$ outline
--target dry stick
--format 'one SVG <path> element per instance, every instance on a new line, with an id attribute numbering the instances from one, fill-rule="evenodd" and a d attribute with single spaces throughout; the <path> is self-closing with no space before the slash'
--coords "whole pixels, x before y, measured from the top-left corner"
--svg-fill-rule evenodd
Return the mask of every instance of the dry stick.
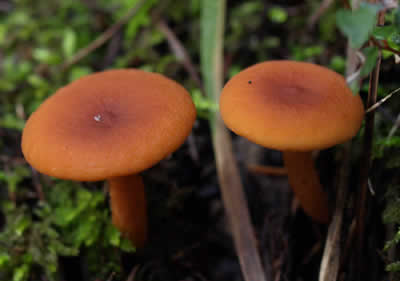
<path id="1" fill-rule="evenodd" d="M 128 281 L 134 281 L 136 278 L 137 273 L 139 269 L 139 266 L 137 265 L 134 267 L 133 268 L 128 276 L 129 277 L 125 280 Z"/>
<path id="2" fill-rule="evenodd" d="M 234 239 L 235 248 L 237 249 L 240 263 L 244 275 L 244 279 L 250 281 L 267 281 L 264 273 L 259 255 L 257 251 L 257 244 L 251 223 L 244 192 L 235 158 L 233 157 L 232 146 L 230 136 L 219 115 L 216 120 L 216 125 L 214 139 L 215 155 L 218 173 L 220 187 L 225 209 L 230 222 Z M 268 261 L 264 262 L 269 265 Z"/>
<path id="3" fill-rule="evenodd" d="M 350 168 L 351 142 L 349 141 L 344 144 L 342 154 L 343 152 L 342 164 L 338 176 L 339 177 L 337 190 L 336 204 L 332 219 L 328 229 L 327 238 L 322 258 L 319 276 L 319 281 L 336 281 L 338 277 L 340 266 L 341 246 L 340 244 L 342 232 L 342 219 L 348 196 L 348 180 Z M 346 76 L 349 76 L 357 72 L 357 63 L 358 59 L 357 52 L 348 45 L 347 50 L 347 65 Z"/>
<path id="4" fill-rule="evenodd" d="M 224 208 L 232 230 L 233 239 L 245 281 L 267 281 L 262 265 L 253 228 L 251 222 L 246 199 L 241 182 L 239 170 L 233 154 L 232 145 L 229 133 L 223 123 L 218 113 L 211 116 L 210 123 L 218 177 Z M 212 97 L 215 102 L 218 102 L 219 97 L 223 84 L 223 72 L 224 68 L 223 57 L 223 42 L 225 18 L 226 0 L 211 0 L 206 2 L 207 6 L 203 6 L 203 10 L 202 19 L 215 23 L 214 29 L 209 27 L 213 24 L 208 25 L 203 25 L 202 36 L 202 43 L 206 42 L 207 46 L 203 54 L 209 51 L 211 56 L 207 57 L 203 56 L 203 66 L 209 66 L 207 70 L 203 69 L 204 81 L 208 96 Z M 269 266 L 269 261 L 265 261 L 265 265 Z M 210 9 L 217 9 L 210 14 Z M 210 42 L 214 42 L 210 47 Z M 210 36 L 214 37 L 209 40 Z"/>
<path id="5" fill-rule="evenodd" d="M 372 162 L 371 160 L 374 130 L 375 111 L 371 111 L 366 115 L 365 122 L 365 128 L 363 148 L 363 152 L 361 162 L 359 187 L 357 191 L 356 212 L 356 249 L 354 258 L 355 264 L 356 280 L 361 280 L 361 274 L 363 267 L 363 250 L 364 240 L 365 222 L 367 206 L 368 177 Z M 375 104 L 377 99 L 377 92 L 379 81 L 379 76 L 381 60 L 381 51 L 379 51 L 378 59 L 375 67 L 370 75 L 369 87 L 367 104 L 367 108 L 369 108 Z M 384 25 L 384 12 L 379 12 L 378 25 Z"/>
<path id="6" fill-rule="evenodd" d="M 386 139 L 388 140 L 395 134 L 397 130 L 400 126 L 400 114 L 399 114 L 396 119 L 396 120 L 393 125 Z"/>
<path id="7" fill-rule="evenodd" d="M 344 267 L 345 265 L 349 264 L 349 257 L 350 257 L 352 253 L 354 248 L 355 226 L 355 220 L 353 219 L 350 224 L 350 225 L 346 227 L 347 229 L 347 234 L 348 232 L 346 239 L 343 244 L 342 249 L 342 253 L 340 259 L 340 268 Z"/>
<path id="8" fill-rule="evenodd" d="M 323 15 L 334 2 L 334 0 L 323 0 L 319 7 L 318 8 L 311 16 L 308 20 L 307 25 L 308 29 L 312 29 L 321 16 Z"/>
<path id="9" fill-rule="evenodd" d="M 175 34 L 169 27 L 165 21 L 161 18 L 157 19 L 153 14 L 153 21 L 155 21 L 158 28 L 166 37 L 168 43 L 177 60 L 182 63 L 183 66 L 197 85 L 198 88 L 202 90 L 201 92 L 204 96 L 204 89 L 199 75 L 185 47 L 184 46 Z M 197 163 L 199 159 L 199 154 L 195 144 L 193 135 L 192 134 L 188 136 L 187 141 L 189 145 L 189 152 L 192 158 Z"/>
<path id="10" fill-rule="evenodd" d="M 370 39 L 373 45 L 374 45 L 380 49 L 389 51 L 397 55 L 400 55 L 400 51 L 399 51 L 395 49 L 391 48 L 386 40 L 382 40 L 383 45 L 376 39 L 372 36 L 371 35 Z"/>
<path id="11" fill-rule="evenodd" d="M 111 281 L 115 278 L 113 277 L 117 274 L 114 272 L 112 272 L 107 280 L 107 281 Z"/>
<path id="12" fill-rule="evenodd" d="M 366 113 L 368 113 L 375 110 L 379 107 L 385 102 L 389 99 L 395 94 L 399 92 L 400 92 L 400 88 L 397 88 L 397 89 L 393 91 L 383 98 L 374 104 L 366 110 Z"/>
<path id="13" fill-rule="evenodd" d="M 319 281 L 336 281 L 339 273 L 340 265 L 341 248 L 340 244 L 342 232 L 342 221 L 344 210 L 345 209 L 348 195 L 348 186 L 347 186 L 350 167 L 350 160 L 351 142 L 347 142 L 343 148 L 343 154 L 342 165 L 339 174 L 338 190 L 337 193 L 335 210 L 330 224 L 328 230 L 327 237 L 320 268 Z"/>
<path id="14" fill-rule="evenodd" d="M 198 73 L 191 60 L 186 49 L 180 41 L 175 34 L 169 27 L 163 19 L 160 19 L 157 24 L 158 29 L 166 36 L 169 45 L 172 51 L 179 62 L 181 62 L 184 67 L 191 77 L 196 83 L 198 88 L 204 90 Z M 204 91 L 201 92 L 204 93 Z"/>
<path id="15" fill-rule="evenodd" d="M 368 176 L 371 165 L 371 160 L 374 129 L 374 122 L 375 112 L 373 111 L 366 115 L 363 149 L 360 172 L 360 183 L 356 198 L 357 199 L 356 206 L 356 238 L 357 242 L 356 244 L 355 261 L 357 276 L 357 280 L 361 280 L 360 274 L 362 270 L 363 258 L 362 252 L 364 243 L 364 234 L 366 211 L 368 184 Z M 370 76 L 369 92 L 367 104 L 370 108 L 376 101 L 381 59 L 381 55 L 380 54 L 377 63 L 377 64 Z"/>
<path id="16" fill-rule="evenodd" d="M 75 64 L 92 52 L 101 46 L 106 42 L 124 25 L 135 15 L 146 2 L 145 0 L 140 0 L 134 7 L 130 9 L 124 17 L 114 24 L 98 37 L 86 47 L 80 50 L 69 60 L 62 65 L 62 70 L 67 70 L 70 66 Z"/>

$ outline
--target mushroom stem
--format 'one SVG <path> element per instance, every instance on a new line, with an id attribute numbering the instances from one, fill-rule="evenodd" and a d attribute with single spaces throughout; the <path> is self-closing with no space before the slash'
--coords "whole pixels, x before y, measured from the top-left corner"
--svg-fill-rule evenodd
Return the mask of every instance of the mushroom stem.
<path id="1" fill-rule="evenodd" d="M 331 214 L 326 193 L 324 192 L 320 183 L 318 175 L 315 168 L 311 152 L 306 152 L 284 151 L 283 154 L 285 165 L 287 167 L 288 173 L 289 183 L 295 195 L 298 199 L 304 211 L 315 220 L 321 223 L 328 223 L 330 220 Z"/>
<path id="2" fill-rule="evenodd" d="M 115 177 L 108 180 L 111 200 L 112 219 L 113 223 L 133 244 L 137 248 L 142 248 L 146 242 L 147 234 L 147 222 L 146 201 L 143 181 L 141 176 L 138 174 L 134 174 L 134 175 Z"/>

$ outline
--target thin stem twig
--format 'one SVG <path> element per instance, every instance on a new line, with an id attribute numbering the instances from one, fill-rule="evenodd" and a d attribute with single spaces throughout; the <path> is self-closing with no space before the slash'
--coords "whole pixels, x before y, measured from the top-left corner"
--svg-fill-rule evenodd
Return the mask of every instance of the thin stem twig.
<path id="1" fill-rule="evenodd" d="M 316 23 L 321 17 L 328 9 L 334 2 L 334 0 L 323 0 L 318 8 L 309 18 L 307 23 L 308 29 L 312 29 Z"/>
<path id="2" fill-rule="evenodd" d="M 342 164 L 338 174 L 336 205 L 331 222 L 329 226 L 319 274 L 319 281 L 336 281 L 338 277 L 340 268 L 341 248 L 340 242 L 342 235 L 342 225 L 344 210 L 346 206 L 348 195 L 348 180 L 350 169 L 351 143 L 350 141 L 344 144 L 342 152 Z M 347 51 L 347 63 L 346 76 L 350 76 L 357 71 L 358 60 L 359 58 L 356 51 L 348 44 Z"/>
<path id="3" fill-rule="evenodd" d="M 388 140 L 395 134 L 397 130 L 400 126 L 400 114 L 399 114 L 396 119 L 396 120 L 393 125 L 386 139 Z"/>
<path id="4" fill-rule="evenodd" d="M 127 278 L 126 281 L 134 281 L 136 277 L 137 273 L 139 269 L 139 265 L 135 265 L 137 266 L 134 266 Z"/>
<path id="5" fill-rule="evenodd" d="M 380 49 L 389 51 L 397 55 L 400 55 L 400 51 L 397 50 L 390 47 L 387 41 L 385 40 L 381 41 L 383 42 L 383 45 L 377 40 L 373 37 L 371 35 L 370 40 L 374 46 L 378 47 Z"/>
<path id="6" fill-rule="evenodd" d="M 367 210 L 368 192 L 368 177 L 372 162 L 371 158 L 373 141 L 374 129 L 375 112 L 373 111 L 366 115 L 365 122 L 363 152 L 361 162 L 359 187 L 357 192 L 356 211 L 356 247 L 354 259 L 355 263 L 356 280 L 361 280 L 361 273 L 365 265 L 363 262 L 364 236 L 365 222 Z M 381 61 L 381 52 L 379 52 L 378 60 L 377 60 L 376 65 L 370 75 L 369 87 L 367 104 L 367 108 L 369 108 L 375 104 L 377 99 L 377 93 L 379 81 L 379 76 Z M 384 12 L 380 12 L 378 18 L 378 25 L 384 25 Z"/>
<path id="7" fill-rule="evenodd" d="M 192 62 L 188 53 L 184 46 L 167 24 L 163 19 L 159 19 L 157 23 L 158 28 L 166 37 L 169 45 L 171 49 L 178 61 L 182 63 L 183 66 L 190 75 L 195 82 L 198 88 L 202 90 L 202 93 L 204 93 L 202 83 L 198 73 Z"/>
<path id="8" fill-rule="evenodd" d="M 400 88 L 397 88 L 397 89 L 393 91 L 383 98 L 371 106 L 366 110 L 366 113 L 369 113 L 375 110 L 376 109 L 389 99 L 395 94 L 399 92 L 400 92 Z"/>

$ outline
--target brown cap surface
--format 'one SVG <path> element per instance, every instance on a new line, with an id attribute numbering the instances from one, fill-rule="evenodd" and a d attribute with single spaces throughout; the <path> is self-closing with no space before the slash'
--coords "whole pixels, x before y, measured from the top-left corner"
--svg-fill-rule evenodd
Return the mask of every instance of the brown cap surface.
<path id="1" fill-rule="evenodd" d="M 326 68 L 309 63 L 289 61 L 270 61 L 257 64 L 246 69 L 235 76 L 225 85 L 220 98 L 220 111 L 225 124 L 234 132 L 262 146 L 280 150 L 295 150 L 302 151 L 326 148 L 345 141 L 354 136 L 360 128 L 364 113 L 362 101 L 358 95 L 353 95 L 342 76 Z"/>
<path id="2" fill-rule="evenodd" d="M 130 69 L 131 70 L 112 70 L 86 76 L 60 89 L 43 103 L 30 117 L 23 132 L 22 141 L 22 150 L 26 160 L 39 171 L 48 175 L 64 179 L 93 181 L 136 173 L 152 166 L 179 147 L 191 131 L 196 115 L 195 108 L 187 91 L 177 83 L 159 74 Z"/>

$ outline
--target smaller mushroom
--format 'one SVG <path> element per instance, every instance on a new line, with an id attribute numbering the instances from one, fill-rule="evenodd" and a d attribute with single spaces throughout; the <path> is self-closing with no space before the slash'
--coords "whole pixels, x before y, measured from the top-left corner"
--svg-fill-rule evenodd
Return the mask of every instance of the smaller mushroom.
<path id="1" fill-rule="evenodd" d="M 270 61 L 257 64 L 246 69 L 233 77 L 224 87 L 220 99 L 220 111 L 225 124 L 234 132 L 262 146 L 283 151 L 284 162 L 288 172 L 289 182 L 304 211 L 318 222 L 325 223 L 329 221 L 331 213 L 327 196 L 320 183 L 311 154 L 312 150 L 324 149 L 346 141 L 354 136 L 358 131 L 363 120 L 364 112 L 362 101 L 358 95 L 353 95 L 342 76 L 326 68 L 309 63 L 290 61 Z"/>
<path id="2" fill-rule="evenodd" d="M 30 117 L 25 126 L 22 137 L 22 149 L 25 159 L 35 168 L 42 173 L 62 179 L 81 181 L 96 181 L 108 179 L 110 192 L 113 222 L 119 230 L 131 240 L 136 247 L 142 247 L 147 239 L 146 201 L 143 182 L 139 173 L 154 165 L 178 148 L 190 133 L 196 117 L 195 108 L 188 92 L 177 83 L 161 75 L 132 69 L 111 70 L 86 76 L 60 89 L 43 103 Z"/>

